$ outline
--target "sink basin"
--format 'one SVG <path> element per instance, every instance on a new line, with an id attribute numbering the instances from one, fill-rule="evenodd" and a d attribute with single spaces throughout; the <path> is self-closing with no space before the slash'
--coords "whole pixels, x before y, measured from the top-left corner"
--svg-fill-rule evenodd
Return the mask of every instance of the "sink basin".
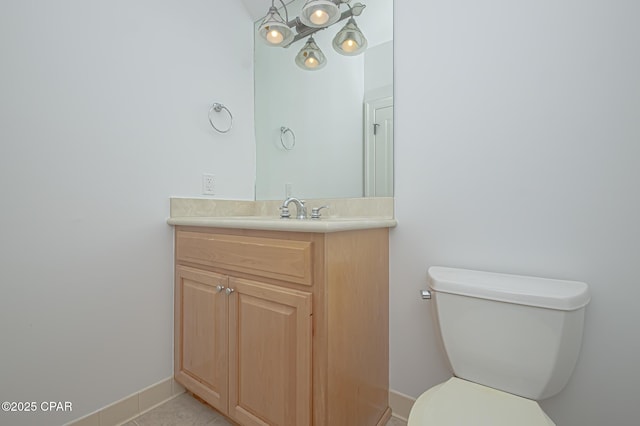
<path id="1" fill-rule="evenodd" d="M 220 217 L 217 219 L 226 220 L 234 220 L 257 221 L 262 221 L 305 222 L 335 221 L 345 221 L 364 220 L 373 219 L 370 217 L 329 217 L 331 216 L 324 217 L 324 216 L 318 219 L 310 219 L 282 218 L 278 216 L 229 216 L 227 217 Z"/>

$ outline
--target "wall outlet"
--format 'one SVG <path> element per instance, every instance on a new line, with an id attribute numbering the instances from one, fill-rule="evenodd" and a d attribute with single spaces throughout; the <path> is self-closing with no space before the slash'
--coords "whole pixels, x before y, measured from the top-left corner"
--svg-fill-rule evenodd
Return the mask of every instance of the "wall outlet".
<path id="1" fill-rule="evenodd" d="M 205 195 L 215 195 L 215 178 L 213 174 L 203 174 L 202 177 L 202 193 Z"/>

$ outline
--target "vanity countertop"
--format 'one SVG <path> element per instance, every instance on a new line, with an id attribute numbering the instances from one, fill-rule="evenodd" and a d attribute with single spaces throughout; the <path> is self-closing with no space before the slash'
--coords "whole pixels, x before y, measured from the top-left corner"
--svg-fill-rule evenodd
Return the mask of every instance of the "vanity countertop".
<path id="1" fill-rule="evenodd" d="M 277 212 L 281 201 L 248 201 L 171 198 L 171 217 L 166 221 L 170 225 L 248 229 L 301 232 L 325 233 L 364 229 L 381 228 L 391 228 L 396 226 L 397 222 L 393 216 L 393 198 L 375 198 L 327 200 L 309 200 L 308 205 L 312 206 L 329 205 L 329 214 L 325 214 L 319 219 L 282 219 L 272 213 Z"/>
<path id="2" fill-rule="evenodd" d="M 351 230 L 395 227 L 398 222 L 394 219 L 379 217 L 330 217 L 318 219 L 282 219 L 278 217 L 243 216 L 229 216 L 225 217 L 173 217 L 168 219 L 168 224 L 174 225 L 231 228 L 284 231 L 328 233 Z"/>

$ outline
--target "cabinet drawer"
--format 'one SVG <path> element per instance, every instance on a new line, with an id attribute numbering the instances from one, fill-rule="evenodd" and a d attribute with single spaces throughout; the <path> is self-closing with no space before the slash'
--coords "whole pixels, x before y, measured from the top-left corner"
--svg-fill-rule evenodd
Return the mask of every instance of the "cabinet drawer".
<path id="1" fill-rule="evenodd" d="M 308 241 L 297 241 L 234 235 L 214 234 L 184 231 L 178 231 L 176 239 L 176 258 L 178 262 L 186 262 L 222 268 L 227 270 L 238 271 L 308 285 L 312 284 L 312 243 Z"/>

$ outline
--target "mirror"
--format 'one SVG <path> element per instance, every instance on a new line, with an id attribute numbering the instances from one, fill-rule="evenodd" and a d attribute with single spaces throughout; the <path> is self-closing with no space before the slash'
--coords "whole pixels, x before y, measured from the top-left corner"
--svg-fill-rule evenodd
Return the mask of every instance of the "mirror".
<path id="1" fill-rule="evenodd" d="M 256 21 L 254 63 L 255 93 L 256 169 L 256 200 L 282 199 L 290 195 L 302 198 L 337 198 L 371 196 L 393 196 L 393 0 L 357 0 L 367 6 L 361 15 L 354 18 L 369 43 L 365 52 L 357 56 L 342 56 L 331 47 L 334 36 L 349 20 L 344 20 L 314 34 L 315 41 L 326 57 L 328 62 L 322 69 L 311 71 L 303 70 L 296 65 L 295 58 L 306 42 L 306 38 L 297 41 L 287 48 L 267 46 L 256 31 L 263 20 Z M 305 0 L 296 0 L 286 5 L 291 20 L 298 16 Z M 341 5 L 341 11 L 349 10 L 346 5 Z"/>

